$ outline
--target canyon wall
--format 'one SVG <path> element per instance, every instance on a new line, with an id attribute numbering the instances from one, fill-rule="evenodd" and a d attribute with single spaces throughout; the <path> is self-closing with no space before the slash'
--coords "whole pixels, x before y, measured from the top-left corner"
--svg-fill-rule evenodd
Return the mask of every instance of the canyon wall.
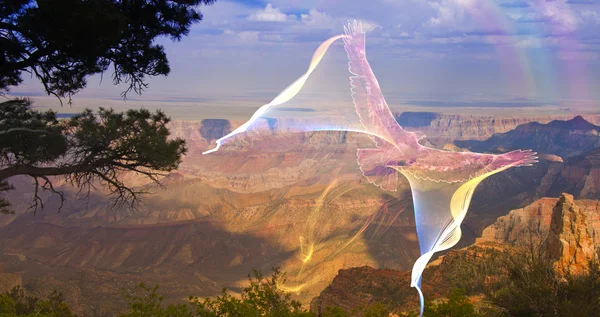
<path id="1" fill-rule="evenodd" d="M 442 113 L 422 112 L 404 112 L 394 114 L 400 125 L 412 131 L 421 131 L 436 144 L 452 143 L 455 140 L 484 140 L 498 133 L 504 133 L 514 129 L 520 125 L 531 122 L 536 122 L 544 124 L 554 120 L 567 120 L 572 119 L 575 115 L 568 114 L 548 116 L 549 115 L 535 116 L 531 115 L 521 116 L 515 115 L 511 116 L 493 115 L 446 114 Z M 600 124 L 600 115 L 585 115 L 584 118 L 592 123 Z"/>
<path id="2" fill-rule="evenodd" d="M 448 296 L 451 289 L 457 287 L 468 287 L 477 294 L 483 288 L 492 286 L 498 275 L 506 275 L 500 265 L 499 252 L 510 251 L 514 247 L 523 246 L 527 248 L 531 245 L 545 249 L 548 261 L 552 261 L 559 274 L 580 274 L 588 268 L 588 261 L 597 256 L 595 249 L 600 246 L 599 234 L 600 228 L 600 201 L 588 200 L 575 200 L 572 195 L 564 194 L 559 198 L 542 198 L 524 208 L 513 210 L 483 231 L 483 236 L 479 238 L 475 244 L 465 248 L 452 250 L 429 264 L 424 273 L 422 285 L 422 289 L 427 300 Z M 340 270 L 329 286 L 311 301 L 311 311 L 320 316 L 326 311 L 327 307 L 340 307 L 348 312 L 377 303 L 384 303 L 388 309 L 399 311 L 417 310 L 419 302 L 416 290 L 410 287 L 411 272 L 381 269 L 364 266 Z M 478 301 L 477 296 L 473 296 L 471 301 Z M 361 316 L 355 313 L 351 316 Z"/>

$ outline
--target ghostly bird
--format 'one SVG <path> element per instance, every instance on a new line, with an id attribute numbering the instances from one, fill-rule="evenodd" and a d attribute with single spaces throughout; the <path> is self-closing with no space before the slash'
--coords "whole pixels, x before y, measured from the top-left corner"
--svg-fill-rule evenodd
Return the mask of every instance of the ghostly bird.
<path id="1" fill-rule="evenodd" d="M 363 174 L 371 183 L 386 190 L 396 190 L 398 179 L 398 172 L 408 179 L 411 187 L 418 234 L 422 255 L 413 266 L 411 286 L 416 287 L 423 303 L 423 296 L 420 289 L 421 275 L 433 253 L 447 249 L 456 244 L 460 238 L 460 225 L 466 213 L 475 187 L 486 177 L 512 167 L 529 166 L 537 161 L 536 153 L 529 150 L 525 151 L 518 150 L 498 155 L 467 152 L 455 152 L 439 150 L 421 145 L 419 141 L 424 137 L 423 133 L 406 131 L 395 120 L 383 96 L 376 78 L 366 58 L 365 49 L 365 34 L 360 23 L 354 22 L 345 26 L 344 45 L 349 61 L 351 91 L 356 111 L 364 128 L 374 136 L 376 148 L 358 149 L 358 163 Z"/>
<path id="2" fill-rule="evenodd" d="M 411 187 L 417 231 L 421 255 L 416 261 L 412 269 L 411 285 L 418 290 L 423 315 L 424 298 L 420 288 L 422 272 L 434 253 L 450 248 L 458 242 L 461 236 L 460 226 L 466 214 L 475 188 L 486 177 L 513 167 L 530 165 L 537 162 L 536 152 L 519 150 L 499 155 L 464 152 L 445 151 L 424 146 L 419 142 L 426 136 L 422 133 L 406 131 L 397 122 L 383 96 L 376 78 L 366 58 L 365 47 L 365 34 L 361 24 L 354 21 L 344 26 L 345 34 L 329 38 L 317 48 L 307 72 L 290 85 L 268 104 L 259 108 L 250 120 L 217 141 L 217 146 L 203 154 L 217 151 L 221 145 L 234 136 L 261 127 L 261 120 L 271 122 L 281 113 L 287 113 L 295 108 L 285 109 L 285 105 L 300 92 L 323 58 L 331 45 L 339 39 L 343 39 L 350 75 L 350 91 L 357 116 L 344 121 L 339 118 L 330 122 L 330 117 L 313 115 L 304 121 L 297 118 L 286 123 L 282 121 L 277 128 L 281 130 L 301 132 L 331 130 L 351 131 L 365 133 L 373 139 L 375 147 L 357 149 L 357 162 L 363 175 L 371 183 L 385 190 L 396 191 L 400 173 L 408 179 Z M 351 120 L 360 121 L 354 125 Z"/>

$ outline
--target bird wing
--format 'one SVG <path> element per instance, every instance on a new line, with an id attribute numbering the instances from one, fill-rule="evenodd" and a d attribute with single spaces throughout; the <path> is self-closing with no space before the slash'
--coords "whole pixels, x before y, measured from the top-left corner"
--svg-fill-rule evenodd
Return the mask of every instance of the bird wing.
<path id="1" fill-rule="evenodd" d="M 484 174 L 496 172 L 512 167 L 523 166 L 529 166 L 537 162 L 536 152 L 529 150 L 518 150 L 498 155 L 467 152 L 455 152 L 445 151 L 423 147 L 416 159 L 410 166 L 401 167 L 400 171 L 409 173 L 413 176 L 422 179 L 438 182 L 464 182 Z"/>
<path id="2" fill-rule="evenodd" d="M 366 58 L 365 47 L 365 34 L 362 28 L 362 24 L 355 21 L 344 26 L 345 34 L 343 38 L 344 42 L 344 47 L 347 53 L 349 60 L 349 70 L 352 75 L 350 78 L 351 90 L 352 96 L 356 111 L 360 118 L 361 123 L 372 135 L 381 136 L 381 138 L 374 138 L 379 148 L 383 144 L 380 139 L 382 138 L 391 143 L 406 145 L 417 146 L 418 140 L 422 136 L 412 132 L 405 131 L 397 122 L 383 96 L 377 80 Z"/>

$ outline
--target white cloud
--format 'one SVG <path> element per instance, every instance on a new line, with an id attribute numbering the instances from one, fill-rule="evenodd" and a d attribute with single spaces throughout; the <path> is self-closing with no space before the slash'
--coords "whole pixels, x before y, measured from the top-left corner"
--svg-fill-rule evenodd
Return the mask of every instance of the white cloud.
<path id="1" fill-rule="evenodd" d="M 596 11 L 587 9 L 589 10 L 585 10 L 581 11 L 580 15 L 583 21 L 594 23 L 596 24 L 600 24 L 600 13 Z"/>
<path id="2" fill-rule="evenodd" d="M 367 33 L 372 31 L 377 28 L 382 28 L 377 24 L 372 22 L 366 21 L 362 21 L 363 30 Z"/>
<path id="3" fill-rule="evenodd" d="M 430 3 L 431 7 L 437 11 L 437 15 L 429 19 L 429 24 L 435 26 L 443 26 L 448 25 L 455 26 L 460 23 L 464 22 L 465 19 L 468 15 L 466 11 L 468 2 L 457 0 L 444 0 L 440 2 L 434 2 Z"/>
<path id="4" fill-rule="evenodd" d="M 486 1 L 474 0 L 441 0 L 428 3 L 434 11 L 433 15 L 423 24 L 422 32 L 432 32 L 437 35 L 456 33 L 467 33 L 471 32 L 484 33 L 495 33 L 499 31 L 500 26 L 492 23 L 481 23 L 489 18 L 489 4 L 486 4 Z"/>
<path id="5" fill-rule="evenodd" d="M 342 32 L 344 25 L 351 19 L 340 17 L 334 17 L 324 12 L 320 11 L 316 9 L 312 9 L 306 14 L 301 14 L 300 18 L 303 23 L 303 27 L 306 27 L 320 29 L 326 29 L 331 30 L 335 32 Z M 365 32 L 369 32 L 380 26 L 375 23 L 361 19 L 363 25 L 363 29 Z"/>
<path id="6" fill-rule="evenodd" d="M 259 38 L 260 32 L 256 31 L 244 31 L 238 32 L 228 29 L 227 29 L 223 31 L 223 34 L 229 36 L 233 39 L 234 43 L 252 43 L 257 42 Z"/>
<path id="7" fill-rule="evenodd" d="M 301 20 L 305 25 L 317 28 L 330 29 L 338 26 L 337 21 L 325 12 L 321 12 L 315 9 L 311 9 L 308 14 L 301 14 L 300 16 Z"/>
<path id="8" fill-rule="evenodd" d="M 557 0 L 553 1 L 539 0 L 534 0 L 529 4 L 533 7 L 541 14 L 552 22 L 557 30 L 563 32 L 570 32 L 575 31 L 578 27 L 579 21 L 577 17 L 574 13 L 571 7 L 567 2 L 567 0 Z"/>
<path id="9" fill-rule="evenodd" d="M 293 15 L 287 15 L 279 9 L 274 7 L 271 3 L 268 3 L 264 9 L 257 12 L 248 16 L 248 20 L 252 21 L 275 22 L 284 22 L 290 20 L 295 20 L 297 16 Z"/>
<path id="10" fill-rule="evenodd" d="M 258 41 L 259 33 L 258 31 L 244 31 L 237 34 L 240 39 L 244 42 L 254 42 Z"/>

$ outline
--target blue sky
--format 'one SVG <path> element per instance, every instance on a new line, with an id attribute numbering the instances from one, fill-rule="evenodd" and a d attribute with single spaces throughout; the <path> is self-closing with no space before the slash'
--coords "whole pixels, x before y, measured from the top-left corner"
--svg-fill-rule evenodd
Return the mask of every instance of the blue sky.
<path id="1" fill-rule="evenodd" d="M 161 99 L 241 96 L 248 95 L 273 96 L 303 73 L 315 47 L 329 37 L 341 33 L 343 24 L 350 19 L 362 20 L 369 32 L 367 38 L 368 58 L 388 98 L 428 100 L 480 100 L 595 101 L 600 100 L 600 22 L 600 0 L 371 0 L 367 1 L 339 0 L 218 0 L 214 5 L 201 8 L 205 19 L 194 27 L 188 37 L 177 43 L 160 39 L 165 46 L 173 70 L 168 77 L 152 79 L 150 87 L 142 98 Z M 90 79 L 88 88 L 75 96 L 88 97 L 118 98 L 122 87 L 113 87 L 107 77 L 101 85 L 98 77 Z M 14 88 L 14 92 L 41 93 L 41 86 L 35 80 L 27 80 L 25 86 Z"/>

